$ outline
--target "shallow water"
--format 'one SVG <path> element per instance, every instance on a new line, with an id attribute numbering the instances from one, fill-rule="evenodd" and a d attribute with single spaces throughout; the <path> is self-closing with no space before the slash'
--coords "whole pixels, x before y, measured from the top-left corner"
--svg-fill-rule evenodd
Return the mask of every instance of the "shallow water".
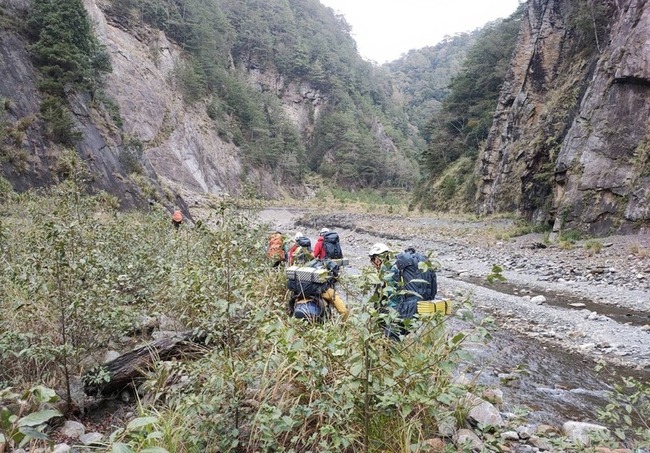
<path id="1" fill-rule="evenodd" d="M 573 310 L 588 310 L 606 316 L 619 323 L 639 326 L 643 326 L 650 323 L 650 313 L 637 311 L 627 308 L 614 305 L 607 305 L 597 303 L 588 298 L 571 295 L 556 291 L 548 290 L 544 290 L 536 288 L 533 295 L 543 295 L 546 299 L 545 304 Z M 506 282 L 501 282 L 497 281 L 490 285 L 487 284 L 485 279 L 474 277 L 457 277 L 456 279 L 506 294 L 511 295 L 524 296 L 521 292 L 521 285 L 516 285 Z"/>
<path id="2" fill-rule="evenodd" d="M 598 409 L 603 409 L 609 402 L 607 392 L 613 390 L 612 384 L 620 382 L 622 376 L 630 376 L 646 380 L 650 378 L 650 373 L 610 367 L 602 371 L 596 371 L 596 363 L 583 357 L 550 346 L 542 345 L 533 339 L 514 334 L 508 331 L 495 331 L 492 339 L 486 346 L 474 346 L 469 349 L 476 359 L 468 368 L 468 376 L 477 376 L 477 383 L 491 387 L 499 387 L 504 393 L 504 404 L 499 408 L 505 412 L 518 412 L 523 409 L 528 413 L 527 419 L 533 422 L 544 423 L 559 426 L 570 420 L 598 423 L 602 423 L 596 415 Z"/>

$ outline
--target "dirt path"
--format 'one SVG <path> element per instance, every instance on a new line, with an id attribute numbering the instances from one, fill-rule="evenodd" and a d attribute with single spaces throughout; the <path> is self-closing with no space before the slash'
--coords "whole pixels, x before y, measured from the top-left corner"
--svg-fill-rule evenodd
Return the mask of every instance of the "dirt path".
<path id="1" fill-rule="evenodd" d="M 320 228 L 326 226 L 339 232 L 346 257 L 350 259 L 351 269 L 367 266 L 366 252 L 373 243 L 381 240 L 397 251 L 413 244 L 420 251 L 430 251 L 441 261 L 442 269 L 438 274 L 439 293 L 455 300 L 466 297 L 472 299 L 476 316 L 493 316 L 498 327 L 491 343 L 476 350 L 477 363 L 466 371 L 481 374 L 481 382 L 488 384 L 509 383 L 503 389 L 513 407 L 520 403 L 535 408 L 538 418 L 548 422 L 563 422 L 561 418 L 594 421 L 593 409 L 604 404 L 603 395 L 613 381 L 607 375 L 594 371 L 595 363 L 601 360 L 608 364 L 608 371 L 649 379 L 650 372 L 650 235 L 616 236 L 590 241 L 578 241 L 571 249 L 553 245 L 543 248 L 544 235 L 534 234 L 508 239 L 508 233 L 516 228 L 511 220 L 473 221 L 415 216 L 411 218 L 375 214 L 335 213 L 287 209 L 269 209 L 261 212 L 261 218 L 288 235 L 300 230 L 314 241 Z M 506 283 L 490 285 L 485 280 L 495 264 L 502 268 Z"/>

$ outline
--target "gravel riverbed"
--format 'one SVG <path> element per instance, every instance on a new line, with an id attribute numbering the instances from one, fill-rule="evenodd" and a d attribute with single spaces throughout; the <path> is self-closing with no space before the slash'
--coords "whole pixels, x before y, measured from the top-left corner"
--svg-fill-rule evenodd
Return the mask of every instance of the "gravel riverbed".
<path id="1" fill-rule="evenodd" d="M 284 233 L 292 234 L 299 230 L 315 241 L 319 229 L 324 226 L 339 232 L 344 253 L 349 260 L 351 270 L 368 266 L 367 251 L 374 242 L 385 242 L 396 251 L 412 245 L 421 251 L 429 251 L 439 260 L 438 285 L 440 295 L 455 300 L 470 298 L 477 316 L 491 316 L 498 327 L 494 342 L 476 353 L 484 375 L 502 376 L 525 366 L 534 374 L 510 392 L 515 402 L 538 407 L 540 420 L 556 422 L 572 417 L 595 421 L 594 409 L 587 400 L 600 396 L 612 386 L 592 370 L 600 360 L 617 373 L 647 380 L 650 375 L 650 234 L 643 232 L 639 234 L 577 241 L 569 247 L 546 241 L 542 233 L 511 237 L 509 233 L 515 230 L 514 222 L 508 219 L 472 221 L 424 216 L 406 217 L 368 213 L 325 212 L 313 210 L 273 208 L 262 211 L 261 218 Z M 505 282 L 488 284 L 486 278 L 495 264 L 501 267 Z M 539 401 L 551 398 L 552 407 Z"/>

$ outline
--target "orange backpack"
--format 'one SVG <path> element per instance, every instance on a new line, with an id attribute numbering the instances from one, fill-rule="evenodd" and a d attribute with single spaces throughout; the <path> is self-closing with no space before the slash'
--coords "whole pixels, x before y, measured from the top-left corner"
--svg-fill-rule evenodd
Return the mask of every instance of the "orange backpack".
<path id="1" fill-rule="evenodd" d="M 285 252 L 283 246 L 284 241 L 283 237 L 281 233 L 273 233 L 270 237 L 267 252 L 267 256 L 273 259 L 278 260 L 285 261 Z"/>

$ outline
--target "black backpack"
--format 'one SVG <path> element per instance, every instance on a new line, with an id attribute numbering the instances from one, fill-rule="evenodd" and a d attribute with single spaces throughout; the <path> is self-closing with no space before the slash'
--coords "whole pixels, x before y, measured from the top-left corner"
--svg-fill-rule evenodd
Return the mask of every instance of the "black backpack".
<path id="1" fill-rule="evenodd" d="M 321 294 L 335 285 L 336 281 L 340 272 L 339 266 L 335 263 L 331 261 L 313 260 L 303 267 L 291 266 L 286 269 L 287 287 L 295 297 L 310 298 L 320 298 Z M 322 270 L 316 274 L 316 270 Z"/>
<path id="2" fill-rule="evenodd" d="M 338 233 L 334 232 L 328 232 L 323 235 L 323 244 L 325 251 L 325 259 L 339 259 L 343 258 L 342 250 L 340 245 Z"/>
<path id="3" fill-rule="evenodd" d="M 403 289 L 420 295 L 422 300 L 433 300 L 437 292 L 437 278 L 435 272 L 431 269 L 424 271 L 419 269 L 418 263 L 428 261 L 427 257 L 419 253 L 411 251 L 406 251 L 399 254 L 395 257 L 395 263 L 400 281 L 404 284 Z"/>
<path id="4" fill-rule="evenodd" d="M 311 250 L 311 240 L 307 237 L 303 236 L 296 239 L 296 243 L 301 247 L 306 247 L 310 252 Z"/>

